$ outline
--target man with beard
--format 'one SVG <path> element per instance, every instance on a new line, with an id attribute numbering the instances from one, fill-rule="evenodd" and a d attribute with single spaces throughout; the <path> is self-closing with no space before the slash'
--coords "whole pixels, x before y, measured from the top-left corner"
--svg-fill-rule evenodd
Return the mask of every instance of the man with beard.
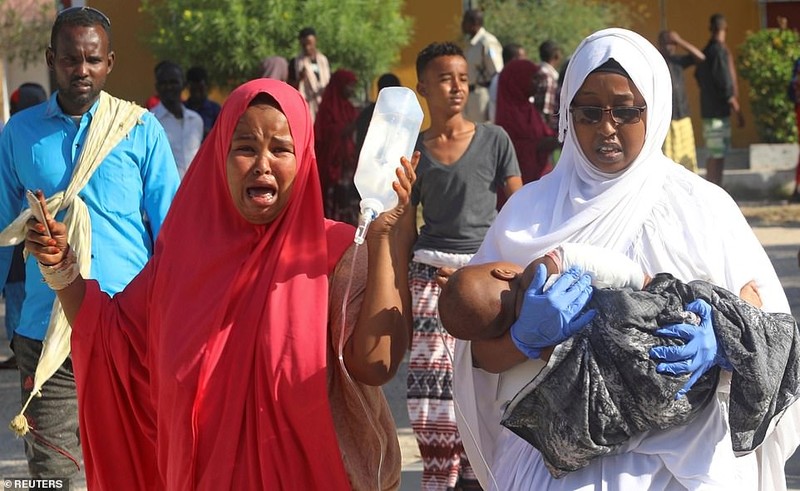
<path id="1" fill-rule="evenodd" d="M 48 198 L 47 209 L 69 225 L 70 240 L 77 240 L 78 265 L 112 295 L 120 290 L 140 271 L 153 251 L 153 244 L 179 183 L 178 172 L 164 131 L 153 115 L 135 104 L 120 100 L 103 91 L 108 73 L 112 71 L 115 59 L 111 39 L 111 22 L 105 14 L 91 7 L 72 7 L 59 13 L 52 28 L 46 59 L 58 89 L 46 102 L 15 115 L 0 136 L 0 245 L 9 246 L 24 241 L 25 223 L 30 215 L 25 198 L 26 190 L 41 190 Z M 25 293 L 20 322 L 11 344 L 19 365 L 23 401 L 29 401 L 15 422 L 22 420 L 29 471 L 33 478 L 71 477 L 80 469 L 81 453 L 78 435 L 77 399 L 72 363 L 68 353 L 69 329 L 61 310 L 54 308 L 55 294 L 44 282 L 35 261 L 27 261 Z M 30 397 L 35 382 L 40 385 L 42 377 L 36 366 L 51 366 L 55 372 L 39 391 L 40 397 Z M 14 247 L 0 247 L 0 278 L 6 278 Z M 54 358 L 39 355 L 60 344 L 65 347 Z M 66 332 L 64 344 L 52 339 L 50 332 Z"/>

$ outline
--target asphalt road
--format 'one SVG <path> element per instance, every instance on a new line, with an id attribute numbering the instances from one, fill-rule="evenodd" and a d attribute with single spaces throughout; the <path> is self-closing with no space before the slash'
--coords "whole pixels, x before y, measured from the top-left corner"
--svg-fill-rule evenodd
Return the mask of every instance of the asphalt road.
<path id="1" fill-rule="evenodd" d="M 800 227 L 757 227 L 756 232 L 774 264 L 790 302 L 794 316 L 800 319 L 800 272 L 797 255 L 800 248 Z M 5 423 L 11 420 L 19 408 L 19 385 L 18 372 L 14 370 L 0 370 L 0 477 L 25 477 L 27 473 L 22 441 L 5 428 Z M 385 391 L 396 419 L 403 457 L 402 491 L 420 490 L 421 463 L 409 422 L 405 402 L 406 369 L 404 364 L 394 380 L 385 386 Z M 800 491 L 800 451 L 786 465 L 788 489 Z M 72 482 L 71 490 L 85 490 L 85 483 L 82 476 Z M 11 353 L 4 341 L 0 346 L 0 359 L 4 359 Z M 0 317 L 4 316 L 4 304 L 0 303 Z"/>

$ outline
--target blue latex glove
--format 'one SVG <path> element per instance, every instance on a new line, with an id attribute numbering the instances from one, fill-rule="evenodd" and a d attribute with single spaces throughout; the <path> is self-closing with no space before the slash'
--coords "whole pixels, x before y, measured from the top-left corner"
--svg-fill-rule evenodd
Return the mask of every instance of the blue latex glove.
<path id="1" fill-rule="evenodd" d="M 699 315 L 702 320 L 698 326 L 682 323 L 666 326 L 657 330 L 655 334 L 662 336 L 680 338 L 686 342 L 681 346 L 659 346 L 651 348 L 650 357 L 665 361 L 658 364 L 656 368 L 657 372 L 672 375 L 679 375 L 691 373 L 689 380 L 676 394 L 676 399 L 685 395 L 699 378 L 708 370 L 717 364 L 727 368 L 731 367 L 718 347 L 712 321 L 712 311 L 710 305 L 703 300 L 699 299 L 687 304 L 686 309 Z"/>
<path id="2" fill-rule="evenodd" d="M 539 264 L 533 280 L 526 291 L 519 317 L 510 328 L 511 338 L 519 350 L 530 358 L 539 358 L 542 348 L 554 346 L 569 338 L 590 322 L 596 312 L 591 310 L 576 318 L 592 296 L 591 276 L 583 273 L 579 268 L 572 267 L 565 273 L 545 292 L 542 291 L 548 277 L 545 264 Z"/>

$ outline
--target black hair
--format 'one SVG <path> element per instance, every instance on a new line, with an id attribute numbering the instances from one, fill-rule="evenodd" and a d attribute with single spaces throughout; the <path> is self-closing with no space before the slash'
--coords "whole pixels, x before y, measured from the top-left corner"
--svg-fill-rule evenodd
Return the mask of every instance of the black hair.
<path id="1" fill-rule="evenodd" d="M 504 64 L 506 64 L 517 57 L 522 47 L 520 44 L 514 43 L 509 43 L 504 45 L 502 49 L 502 57 Z"/>
<path id="2" fill-rule="evenodd" d="M 170 60 L 164 60 L 155 65 L 154 74 L 158 80 L 159 74 L 167 70 L 174 69 L 180 73 L 182 78 L 184 78 L 183 68 L 178 64 Z"/>
<path id="3" fill-rule="evenodd" d="M 435 42 L 430 44 L 420 51 L 416 59 L 416 71 L 418 80 L 421 79 L 421 76 L 427 66 L 433 59 L 444 56 L 459 56 L 465 59 L 464 54 L 461 48 L 452 42 L 443 42 L 441 43 Z"/>
<path id="4" fill-rule="evenodd" d="M 479 26 L 483 26 L 483 14 L 480 10 L 476 9 L 470 9 L 465 11 L 463 17 L 463 21 Z"/>
<path id="5" fill-rule="evenodd" d="M 38 104 L 45 101 L 48 97 L 46 91 L 39 83 L 27 82 L 22 84 L 21 84 L 17 90 L 17 97 L 16 101 L 10 101 L 10 112 L 12 115 L 19 111 Z"/>
<path id="6" fill-rule="evenodd" d="M 312 27 L 304 27 L 299 31 L 298 38 L 301 39 L 312 35 L 316 37 L 317 34 L 315 29 Z"/>
<path id="7" fill-rule="evenodd" d="M 378 90 L 388 87 L 396 87 L 401 86 L 400 80 L 395 74 L 391 73 L 385 73 L 379 77 L 377 82 Z"/>
<path id="8" fill-rule="evenodd" d="M 606 62 L 594 69 L 591 73 L 601 72 L 618 74 L 623 76 L 631 80 L 629 73 L 613 58 L 609 58 Z"/>
<path id="9" fill-rule="evenodd" d="M 726 22 L 724 15 L 719 13 L 714 13 L 710 18 L 710 28 L 713 32 L 717 32 L 721 30 L 725 26 Z"/>
<path id="10" fill-rule="evenodd" d="M 274 97 L 270 94 L 266 92 L 260 92 L 249 102 L 248 107 L 259 105 L 268 105 L 273 107 L 283 112 L 280 105 Z"/>
<path id="11" fill-rule="evenodd" d="M 197 82 L 195 83 L 204 82 L 208 83 L 208 74 L 205 68 L 201 66 L 193 66 L 187 70 L 186 74 L 186 78 L 187 82 Z"/>
<path id="12" fill-rule="evenodd" d="M 75 26 L 88 27 L 101 26 L 105 32 L 108 39 L 108 50 L 112 52 L 112 32 L 109 18 L 99 10 L 89 7 L 74 7 L 63 10 L 57 16 L 51 30 L 50 48 L 56 51 L 56 41 L 61 30 L 66 26 Z"/>
<path id="13" fill-rule="evenodd" d="M 561 50 L 557 43 L 551 40 L 547 40 L 540 44 L 539 49 L 539 56 L 541 61 L 548 62 L 552 60 L 557 57 Z"/>

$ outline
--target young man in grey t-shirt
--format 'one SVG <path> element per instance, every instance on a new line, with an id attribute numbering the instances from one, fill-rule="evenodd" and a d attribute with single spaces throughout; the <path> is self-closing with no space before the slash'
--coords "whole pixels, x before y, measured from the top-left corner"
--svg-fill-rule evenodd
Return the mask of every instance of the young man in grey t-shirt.
<path id="1" fill-rule="evenodd" d="M 452 364 L 448 351 L 452 351 L 455 340 L 439 327 L 436 307 L 440 290 L 435 281 L 438 268 L 456 268 L 464 265 L 477 250 L 496 215 L 497 191 L 501 188 L 508 197 L 522 186 L 521 174 L 512 143 L 502 128 L 489 124 L 476 124 L 463 118 L 462 111 L 470 95 L 467 62 L 460 48 L 450 43 L 432 43 L 417 56 L 417 92 L 427 100 L 432 125 L 421 133 L 417 147 L 421 154 L 412 195 L 413 206 L 422 205 L 423 225 L 414 248 L 414 258 L 410 267 L 410 279 L 414 322 L 408 380 L 408 410 L 423 461 L 422 488 L 427 489 L 464 488 L 478 485 L 467 459 L 457 431 L 452 396 Z"/>

